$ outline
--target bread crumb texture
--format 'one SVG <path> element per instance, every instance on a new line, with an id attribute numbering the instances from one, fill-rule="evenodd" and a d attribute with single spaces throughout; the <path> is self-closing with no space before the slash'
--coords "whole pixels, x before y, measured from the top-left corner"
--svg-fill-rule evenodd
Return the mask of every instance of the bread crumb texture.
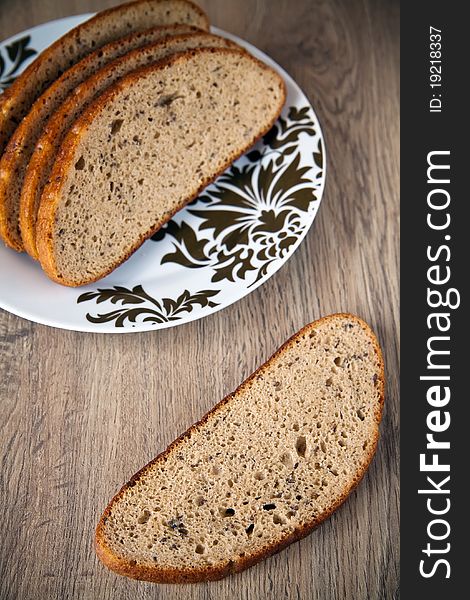
<path id="1" fill-rule="evenodd" d="M 144 35 L 135 34 L 132 38 L 132 42 L 139 45 L 117 59 L 109 62 L 75 88 L 53 114 L 42 132 L 33 155 L 28 165 L 25 184 L 22 193 L 23 210 L 26 214 L 22 215 L 21 230 L 25 247 L 31 255 L 37 259 L 37 252 L 34 241 L 26 240 L 27 236 L 35 235 L 35 229 L 37 213 L 42 192 L 48 180 L 61 143 L 73 123 L 95 98 L 118 79 L 137 69 L 162 59 L 176 52 L 199 47 L 238 47 L 234 43 L 220 37 L 202 32 L 187 32 L 189 26 L 176 25 L 153 29 Z M 87 56 L 87 62 L 92 63 L 90 68 L 94 70 L 93 61 Z M 143 38 L 145 45 L 140 47 Z M 117 43 L 104 47 L 109 48 Z M 77 70 L 80 65 L 76 65 Z"/>
<path id="2" fill-rule="evenodd" d="M 233 394 L 220 403 L 205 417 L 131 480 L 112 501 L 98 526 L 97 535 L 98 552 L 103 561 L 116 571 L 135 577 L 158 581 L 205 579 L 210 571 L 214 578 L 249 565 L 306 534 L 338 507 L 361 478 L 375 451 L 383 400 L 383 365 L 379 347 L 374 335 L 365 323 L 350 315 L 334 315 L 305 327 Z"/>
<path id="3" fill-rule="evenodd" d="M 43 199 L 46 222 L 52 223 L 46 211 L 55 206 L 52 232 L 53 256 L 57 280 L 70 285 L 79 285 L 103 277 L 124 260 L 147 238 L 270 128 L 280 111 L 284 100 L 284 84 L 278 74 L 243 51 L 223 49 L 199 49 L 175 55 L 168 64 L 151 66 L 124 79 L 88 108 L 86 118 L 93 114 L 91 122 L 77 121 L 62 145 L 63 150 L 73 146 L 73 153 L 63 161 L 59 155 L 51 176 L 51 189 L 55 190 L 56 180 L 62 181 L 60 192 L 52 192 L 53 204 Z M 50 233 L 38 232 L 38 236 L 48 237 Z M 46 186 L 45 195 L 51 197 Z"/>

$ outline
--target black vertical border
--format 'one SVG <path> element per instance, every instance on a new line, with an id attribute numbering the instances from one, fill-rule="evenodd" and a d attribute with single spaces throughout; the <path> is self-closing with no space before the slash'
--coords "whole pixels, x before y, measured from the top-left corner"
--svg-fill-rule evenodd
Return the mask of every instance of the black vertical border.
<path id="1" fill-rule="evenodd" d="M 465 143 L 470 131 L 468 90 L 469 86 L 470 30 L 465 3 L 429 1 L 425 2 L 403 2 L 401 6 L 401 348 L 401 596 L 404 600 L 423 598 L 427 600 L 461 598 L 469 594 L 467 580 L 470 576 L 466 543 L 469 528 L 466 489 L 470 480 L 470 422 L 468 418 L 470 363 L 469 317 L 466 313 L 470 267 L 469 193 L 467 180 L 470 175 L 470 149 Z M 434 332 L 427 327 L 426 318 L 433 311 L 426 302 L 428 285 L 427 269 L 434 264 L 426 256 L 428 245 L 435 249 L 446 243 L 452 253 L 447 263 L 444 250 L 438 263 L 444 268 L 447 264 L 451 270 L 451 281 L 441 289 L 456 287 L 460 293 L 460 308 L 454 309 L 439 308 L 435 310 L 450 313 L 451 327 L 448 333 L 450 356 L 442 356 L 442 363 L 449 362 L 451 399 L 443 411 L 448 410 L 451 418 L 450 429 L 434 437 L 451 442 L 451 449 L 439 451 L 440 462 L 450 462 L 450 473 L 434 473 L 436 483 L 450 474 L 450 495 L 418 495 L 418 489 L 432 488 L 425 478 L 434 474 L 420 472 L 419 455 L 426 452 L 427 416 L 433 409 L 425 397 L 430 381 L 420 381 L 420 375 L 427 375 L 427 340 Z M 431 187 L 427 182 L 427 156 L 430 151 L 450 150 L 450 185 L 444 186 L 451 194 L 449 229 L 444 232 L 430 230 L 426 222 L 428 212 L 427 197 Z M 442 30 L 442 90 L 432 90 L 430 86 L 430 25 Z M 448 514 L 442 515 L 450 524 L 450 536 L 440 542 L 428 538 L 427 527 L 434 517 L 427 510 L 427 498 L 434 498 L 434 508 L 444 507 L 448 496 L 451 504 Z M 441 563 L 432 577 L 425 578 L 419 573 L 420 561 L 425 560 L 425 570 L 430 571 L 438 558 L 449 560 L 451 577 L 446 579 L 447 567 Z M 442 113 L 429 113 L 429 102 L 434 91 L 442 95 Z M 450 544 L 449 553 L 425 555 L 428 541 L 433 549 L 442 549 Z M 432 530 L 438 535 L 446 529 L 443 525 Z"/>

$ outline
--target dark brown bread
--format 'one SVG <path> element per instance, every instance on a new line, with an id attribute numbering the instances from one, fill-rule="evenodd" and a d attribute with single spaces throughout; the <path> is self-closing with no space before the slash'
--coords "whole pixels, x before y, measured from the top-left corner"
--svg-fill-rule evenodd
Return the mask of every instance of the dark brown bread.
<path id="1" fill-rule="evenodd" d="M 307 325 L 289 340 L 233 393 L 229 395 L 130 480 L 116 495 L 105 510 L 96 530 L 96 551 L 105 565 L 121 575 L 154 582 L 194 582 L 218 579 L 247 568 L 308 534 L 340 506 L 363 477 L 376 449 L 384 397 L 384 370 L 380 347 L 371 329 L 361 319 L 349 314 L 336 314 Z"/>
<path id="2" fill-rule="evenodd" d="M 79 117 L 63 142 L 41 200 L 38 217 L 36 243 L 42 267 L 51 278 L 66 285 L 77 286 L 102 278 L 125 260 L 147 239 L 257 140 L 270 129 L 277 118 L 285 101 L 285 84 L 277 73 L 244 51 L 203 48 L 175 55 L 169 59 L 135 71 L 111 86 Z"/>
<path id="3" fill-rule="evenodd" d="M 201 9 L 189 0 L 135 0 L 99 13 L 91 19 L 71 30 L 41 53 L 0 97 L 0 155 L 3 150 L 11 134 L 37 98 L 58 76 L 90 52 L 108 43 L 132 32 L 147 29 L 153 26 L 180 23 L 193 25 L 208 31 L 209 25 L 207 17 Z"/>
<path id="4" fill-rule="evenodd" d="M 40 199 L 51 172 L 60 145 L 73 122 L 99 94 L 116 81 L 133 70 L 161 59 L 175 52 L 198 47 L 238 47 L 235 43 L 215 35 L 200 31 L 189 34 L 171 35 L 162 40 L 129 51 L 118 59 L 110 62 L 76 87 L 73 91 L 54 112 L 43 128 L 30 159 L 24 177 L 20 200 L 20 229 L 25 250 L 34 258 L 38 258 L 35 238 L 36 234 L 36 222 Z"/>
<path id="5" fill-rule="evenodd" d="M 47 88 L 41 96 L 36 100 L 11 137 L 0 160 L 0 212 L 5 215 L 0 221 L 7 224 L 7 228 L 0 227 L 0 233 L 8 245 L 18 251 L 29 248 L 25 245 L 23 237 L 29 242 L 27 223 L 23 222 L 24 236 L 20 232 L 21 194 L 27 167 L 36 143 L 48 118 L 75 87 L 108 63 L 134 49 L 163 39 L 172 35 L 198 31 L 194 26 L 176 24 L 178 25 L 161 26 L 135 33 L 110 43 L 91 53 L 68 70 Z M 25 197 L 22 204 L 26 204 L 30 199 Z M 23 211 L 25 214 L 28 207 L 24 206 Z"/>

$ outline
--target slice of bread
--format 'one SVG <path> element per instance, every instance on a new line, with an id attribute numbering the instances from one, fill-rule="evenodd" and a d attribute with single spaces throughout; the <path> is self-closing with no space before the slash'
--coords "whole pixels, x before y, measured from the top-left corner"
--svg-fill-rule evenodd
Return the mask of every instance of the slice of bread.
<path id="1" fill-rule="evenodd" d="M 105 510 L 96 530 L 96 551 L 103 563 L 119 574 L 138 579 L 169 583 L 214 580 L 245 569 L 307 535 L 339 507 L 363 477 L 376 449 L 384 396 L 384 370 L 380 348 L 373 332 L 360 318 L 347 314 L 335 314 L 308 325 L 289 340 L 233 393 L 229 395 L 132 478 L 116 495 Z"/>
<path id="2" fill-rule="evenodd" d="M 87 54 L 110 42 L 134 31 L 140 31 L 154 26 L 178 23 L 193 25 L 201 29 L 208 30 L 209 24 L 207 17 L 200 8 L 188 0 L 135 0 L 125 4 L 105 10 L 67 33 L 41 53 L 0 97 L 0 153 L 2 152 L 9 138 L 20 121 L 27 113 L 36 99 L 56 78 Z"/>
<path id="3" fill-rule="evenodd" d="M 89 106 L 73 125 L 63 142 L 41 200 L 38 216 L 36 242 L 41 264 L 46 273 L 57 282 L 74 287 L 101 279 L 125 260 L 148 238 L 271 128 L 280 113 L 285 100 L 285 85 L 279 74 L 244 51 L 239 50 L 202 48 L 174 55 L 163 61 L 133 72 L 111 86 Z"/>
<path id="4" fill-rule="evenodd" d="M 69 69 L 46 89 L 44 93 L 36 100 L 31 109 L 23 119 L 11 137 L 0 160 L 0 235 L 7 245 L 18 251 L 25 249 L 20 231 L 19 217 L 21 192 L 28 163 L 45 123 L 49 117 L 74 88 L 109 62 L 131 50 L 156 42 L 172 35 L 200 31 L 192 25 L 178 25 L 162 26 L 135 33 L 110 43 L 90 54 Z M 29 202 L 30 198 L 25 198 L 24 202 Z"/>
<path id="5" fill-rule="evenodd" d="M 37 214 L 40 200 L 44 187 L 49 179 L 52 167 L 63 139 L 71 125 L 91 101 L 117 80 L 135 69 L 159 60 L 175 52 L 201 47 L 216 47 L 239 48 L 235 43 L 215 35 L 203 32 L 184 35 L 172 35 L 161 41 L 130 51 L 120 58 L 109 63 L 77 87 L 55 111 L 44 127 L 29 161 L 23 180 L 23 187 L 21 191 L 19 217 L 22 241 L 27 252 L 34 258 L 38 258 L 35 239 Z"/>

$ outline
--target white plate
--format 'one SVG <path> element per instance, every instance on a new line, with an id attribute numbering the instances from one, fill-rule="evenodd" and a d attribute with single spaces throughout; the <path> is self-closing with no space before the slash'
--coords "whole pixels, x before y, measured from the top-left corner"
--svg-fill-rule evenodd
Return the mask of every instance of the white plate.
<path id="1" fill-rule="evenodd" d="M 307 233 L 317 213 L 325 183 L 325 150 L 323 137 L 314 109 L 293 79 L 271 59 L 248 43 L 213 27 L 214 33 L 230 38 L 273 67 L 285 78 L 288 92 L 286 105 L 279 120 L 270 133 L 203 192 L 198 199 L 179 212 L 161 232 L 148 241 L 126 262 L 107 277 L 94 284 L 78 288 L 63 287 L 49 280 L 38 265 L 25 254 L 19 254 L 0 243 L 0 307 L 34 322 L 71 330 L 110 333 L 154 330 L 182 324 L 211 314 L 239 300 L 264 283 L 290 258 Z M 33 60 L 36 54 L 90 15 L 83 15 L 55 21 L 27 30 L 0 44 L 0 85 L 4 86 Z"/>

